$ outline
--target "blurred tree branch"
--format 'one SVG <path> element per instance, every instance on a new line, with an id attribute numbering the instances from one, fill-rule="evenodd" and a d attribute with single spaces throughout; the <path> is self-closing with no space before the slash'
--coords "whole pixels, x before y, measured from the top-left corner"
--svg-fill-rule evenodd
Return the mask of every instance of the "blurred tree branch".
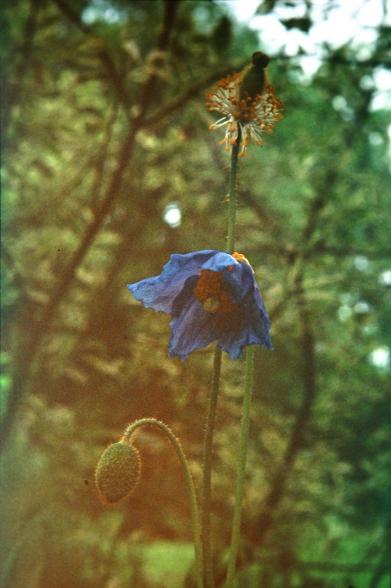
<path id="1" fill-rule="evenodd" d="M 302 447 L 305 437 L 305 429 L 310 418 L 317 393 L 315 345 L 315 338 L 309 306 L 304 287 L 304 261 L 320 215 L 327 203 L 328 197 L 337 181 L 337 175 L 334 170 L 329 170 L 324 184 L 330 186 L 327 192 L 319 187 L 316 195 L 308 211 L 307 221 L 303 231 L 302 240 L 303 245 L 300 253 L 293 262 L 293 281 L 299 316 L 301 332 L 302 379 L 304 391 L 300 407 L 296 415 L 294 424 L 281 462 L 277 469 L 263 505 L 262 512 L 252 527 L 251 534 L 253 543 L 258 547 L 263 544 L 267 534 L 272 526 L 274 513 L 284 495 L 286 484 L 298 454 Z"/>
<path id="2" fill-rule="evenodd" d="M 301 405 L 296 415 L 295 420 L 286 449 L 280 464 L 277 469 L 263 505 L 263 511 L 252 528 L 253 542 L 258 547 L 264 542 L 266 535 L 273 523 L 273 514 L 284 495 L 286 484 L 296 459 L 305 439 L 305 429 L 311 414 L 317 391 L 316 378 L 315 340 L 309 308 L 303 286 L 303 274 L 301 270 L 295 278 L 297 305 L 298 303 L 301 332 L 302 374 L 304 392 Z"/>
<path id="3" fill-rule="evenodd" d="M 99 38 L 99 46 L 97 49 L 97 54 L 107 73 L 108 77 L 116 91 L 118 100 L 123 107 L 125 113 L 130 121 L 130 108 L 132 105 L 132 101 L 129 96 L 126 88 L 123 82 L 123 78 L 117 70 L 117 68 L 110 54 L 104 45 L 104 41 Z M 93 30 L 82 21 L 79 14 L 64 0 L 52 0 L 56 5 L 63 15 L 83 33 L 90 36 L 94 36 Z"/>
<path id="4" fill-rule="evenodd" d="M 28 301 L 29 297 L 26 287 L 25 281 L 18 267 L 18 265 L 15 259 L 6 243 L 2 243 L 1 248 L 1 256 L 3 259 L 5 266 L 8 267 L 10 274 L 9 278 L 19 290 L 23 302 Z"/>
<path id="5" fill-rule="evenodd" d="M 29 14 L 25 25 L 22 45 L 19 51 L 19 60 L 15 68 L 14 84 L 10 83 L 9 89 L 5 93 L 2 120 L 2 130 L 1 134 L 4 140 L 7 134 L 8 127 L 11 121 L 13 108 L 18 104 L 22 90 L 25 76 L 30 66 L 33 54 L 33 43 L 37 28 L 37 24 L 38 16 L 41 0 L 31 0 Z"/>
<path id="6" fill-rule="evenodd" d="M 94 168 L 95 173 L 91 189 L 91 209 L 95 212 L 99 206 L 100 197 L 104 184 L 104 179 L 106 163 L 110 144 L 112 139 L 113 130 L 118 113 L 118 102 L 113 104 L 111 113 L 106 123 L 101 148 L 96 158 Z"/>
<path id="7" fill-rule="evenodd" d="M 4 448 L 8 439 L 17 410 L 29 378 L 30 370 L 35 359 L 41 343 L 46 334 L 58 308 L 72 283 L 76 270 L 86 255 L 105 219 L 110 212 L 120 191 L 125 171 L 131 161 L 135 139 L 140 128 L 146 112 L 154 96 L 154 91 L 158 77 L 153 72 L 147 79 L 140 91 L 139 100 L 140 110 L 126 136 L 117 156 L 117 164 L 113 172 L 105 194 L 97 208 L 93 219 L 80 242 L 78 247 L 72 256 L 68 265 L 64 270 L 58 283 L 48 303 L 39 318 L 35 319 L 35 323 L 29 335 L 24 338 L 19 351 L 19 360 L 17 373 L 14 374 L 13 389 L 7 404 L 6 410 L 1 423 L 0 434 L 0 452 Z M 164 5 L 164 12 L 162 28 L 157 43 L 157 49 L 163 51 L 167 45 L 174 25 L 178 2 L 166 1 Z"/>
<path id="8" fill-rule="evenodd" d="M 170 103 L 148 117 L 143 122 L 143 126 L 148 127 L 152 126 L 159 122 L 163 119 L 173 114 L 193 98 L 198 95 L 201 91 L 206 89 L 215 82 L 231 73 L 234 70 L 241 70 L 248 62 L 248 60 L 242 62 L 234 68 L 232 66 L 223 68 L 223 69 L 215 71 L 189 88 L 181 95 Z"/>

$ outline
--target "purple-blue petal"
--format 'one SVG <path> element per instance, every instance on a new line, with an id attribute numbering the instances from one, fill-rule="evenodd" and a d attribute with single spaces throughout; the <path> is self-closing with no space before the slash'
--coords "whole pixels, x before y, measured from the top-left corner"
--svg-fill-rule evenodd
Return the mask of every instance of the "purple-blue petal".
<path id="1" fill-rule="evenodd" d="M 233 301 L 237 304 L 240 304 L 243 309 L 244 317 L 240 328 L 237 332 L 235 337 L 228 339 L 223 343 L 222 348 L 230 354 L 232 358 L 239 357 L 243 348 L 247 345 L 252 344 L 257 344 L 272 348 L 269 330 L 270 326 L 269 318 L 257 284 L 255 279 L 255 275 L 251 266 L 246 261 L 234 266 L 231 271 L 224 271 L 224 280 L 228 284 Z"/>
<path id="2" fill-rule="evenodd" d="M 213 316 L 204 310 L 201 303 L 195 297 L 189 297 L 179 316 L 173 319 L 170 324 L 172 332 L 169 344 L 169 356 L 177 355 L 183 360 L 193 351 L 207 346 L 216 339 L 216 334 L 213 328 Z"/>
<path id="3" fill-rule="evenodd" d="M 152 308 L 157 311 L 161 311 L 170 314 L 172 310 L 174 300 L 181 292 L 188 278 L 199 274 L 204 264 L 219 252 L 215 250 L 203 250 L 186 254 L 173 254 L 163 268 L 162 273 L 158 276 L 142 280 L 133 284 L 129 284 L 128 288 L 133 295 L 135 299 L 141 301 L 146 308 Z"/>
<path id="4" fill-rule="evenodd" d="M 256 284 L 254 272 L 249 264 L 245 262 L 237 263 L 238 264 L 233 265 L 231 270 L 224 270 L 224 280 L 229 286 L 233 302 L 240 303 L 244 300 L 253 289 Z"/>
<path id="5" fill-rule="evenodd" d="M 209 270 L 219 272 L 225 270 L 229 267 L 242 265 L 238 261 L 229 254 L 224 252 L 218 251 L 214 251 L 214 255 L 208 258 L 203 264 L 201 269 L 205 270 Z"/>
<path id="6" fill-rule="evenodd" d="M 240 357 L 245 346 L 252 344 L 257 344 L 272 349 L 272 344 L 270 334 L 270 325 L 269 318 L 257 285 L 251 267 L 246 264 L 241 264 L 245 267 L 242 274 L 243 282 L 243 289 L 246 293 L 242 300 L 241 308 L 243 313 L 241 318 L 240 325 L 235 329 L 228 330 L 219 338 L 218 343 L 221 348 L 228 353 L 232 359 L 236 359 Z M 251 277 L 251 284 L 248 283 Z"/>

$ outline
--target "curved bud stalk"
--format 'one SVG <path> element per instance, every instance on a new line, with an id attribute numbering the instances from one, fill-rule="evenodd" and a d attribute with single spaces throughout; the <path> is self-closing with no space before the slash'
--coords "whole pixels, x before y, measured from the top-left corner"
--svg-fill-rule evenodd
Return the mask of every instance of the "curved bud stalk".
<path id="1" fill-rule="evenodd" d="M 194 483 L 187 460 L 179 440 L 166 424 L 154 418 L 143 418 L 133 422 L 127 427 L 121 440 L 113 444 L 106 449 L 99 460 L 96 471 L 96 484 L 102 501 L 106 503 L 114 503 L 127 497 L 135 488 L 140 476 L 140 466 L 141 462 L 138 450 L 132 444 L 134 434 L 139 427 L 146 426 L 153 426 L 159 429 L 167 436 L 177 455 L 183 470 L 190 500 L 197 580 L 197 588 L 203 588 L 203 573 L 201 539 L 201 530 L 197 499 Z"/>

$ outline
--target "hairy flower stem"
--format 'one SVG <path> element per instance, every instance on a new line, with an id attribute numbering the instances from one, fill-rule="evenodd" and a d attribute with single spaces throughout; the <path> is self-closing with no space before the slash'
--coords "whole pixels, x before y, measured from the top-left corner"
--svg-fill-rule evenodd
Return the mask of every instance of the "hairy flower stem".
<path id="1" fill-rule="evenodd" d="M 189 467 L 188 462 L 181 445 L 180 441 L 166 424 L 154 418 L 142 418 L 130 424 L 125 431 L 123 439 L 131 443 L 131 438 L 137 428 L 147 425 L 157 427 L 168 437 L 172 445 L 175 450 L 184 472 L 191 508 L 192 527 L 194 544 L 197 584 L 197 588 L 204 588 L 203 575 L 202 549 L 201 536 L 201 527 L 196 492 L 193 479 Z"/>
<path id="2" fill-rule="evenodd" d="M 240 129 L 236 143 L 232 146 L 231 159 L 231 163 L 229 185 L 228 215 L 227 222 L 227 229 L 226 249 L 228 253 L 233 253 L 234 249 L 234 233 L 236 216 L 237 198 L 237 177 L 238 161 L 241 139 Z"/>
<path id="3" fill-rule="evenodd" d="M 206 588 L 214 588 L 213 563 L 211 540 L 211 480 L 213 439 L 215 423 L 217 403 L 221 370 L 221 364 L 222 352 L 220 347 L 216 346 L 214 356 L 213 374 L 208 406 L 204 443 L 203 480 L 202 511 L 202 526 L 203 556 L 205 575 L 205 584 Z M 236 142 L 232 147 L 229 186 L 226 251 L 231 254 L 234 250 L 234 234 L 236 214 L 236 191 L 238 160 L 241 138 L 240 133 Z"/>
<path id="4" fill-rule="evenodd" d="M 225 588 L 230 588 L 235 576 L 236 563 L 239 547 L 241 517 L 244 488 L 249 432 L 251 399 L 253 387 L 254 362 L 255 346 L 248 346 L 246 352 L 246 363 L 247 361 L 246 371 L 245 388 L 243 401 L 240 440 L 239 459 L 237 469 L 237 475 L 235 501 L 232 527 L 231 542 Z"/>
<path id="5" fill-rule="evenodd" d="M 213 565 L 211 543 L 211 525 L 210 521 L 211 517 L 211 478 L 213 437 L 215 422 L 221 367 L 221 363 L 222 351 L 217 345 L 214 354 L 214 361 L 212 383 L 209 399 L 204 442 L 203 490 L 202 503 L 202 530 L 205 583 L 206 588 L 213 588 L 214 584 L 213 571 Z"/>

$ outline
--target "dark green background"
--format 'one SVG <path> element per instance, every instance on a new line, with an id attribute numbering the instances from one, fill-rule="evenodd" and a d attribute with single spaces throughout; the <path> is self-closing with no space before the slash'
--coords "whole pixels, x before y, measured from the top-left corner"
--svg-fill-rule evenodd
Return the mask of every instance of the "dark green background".
<path id="1" fill-rule="evenodd" d="M 125 283 L 158 274 L 171 253 L 224 247 L 229 156 L 218 143 L 222 134 L 208 131 L 209 116 L 204 105 L 204 92 L 223 75 L 240 68 L 260 46 L 256 33 L 235 22 L 227 7 L 206 1 L 179 2 L 111 0 L 94 3 L 97 19 L 89 25 L 81 19 L 90 5 L 83 0 L 24 0 L 3 3 L 2 50 L 6 80 L 3 125 L 3 297 L 1 514 L 1 586 L 12 588 L 173 588 L 185 585 L 192 561 L 190 514 L 182 474 L 171 448 L 159 434 L 145 429 L 136 441 L 143 461 L 141 482 L 130 499 L 110 509 L 99 504 L 94 484 L 94 466 L 103 449 L 118 438 L 129 421 L 145 416 L 161 418 L 180 436 L 199 488 L 205 414 L 212 361 L 212 347 L 193 354 L 186 362 L 167 358 L 168 317 L 143 308 L 129 297 Z M 383 23 L 363 60 L 349 44 L 337 48 L 324 44 L 323 63 L 311 81 L 302 76 L 299 56 L 287 57 L 284 48 L 268 67 L 277 94 L 285 106 L 285 117 L 261 148 L 253 146 L 241 161 L 236 248 L 250 258 L 271 317 L 274 351 L 257 351 L 255 384 L 238 587 L 386 588 L 390 585 L 391 517 L 390 369 L 369 362 L 373 350 L 390 344 L 391 319 L 390 286 L 381 276 L 390 269 L 390 202 L 386 124 L 390 113 L 370 106 L 375 93 L 374 72 L 385 67 L 388 29 Z M 213 517 L 217 576 L 223 578 L 231 522 L 244 364 L 225 357 L 215 444 Z M 312 3 L 302 2 L 306 18 L 284 23 L 285 29 L 312 30 Z M 174 201 L 182 211 L 182 223 L 174 229 L 162 220 L 165 207 Z M 262 12 L 278 10 L 287 0 L 263 0 Z"/>

